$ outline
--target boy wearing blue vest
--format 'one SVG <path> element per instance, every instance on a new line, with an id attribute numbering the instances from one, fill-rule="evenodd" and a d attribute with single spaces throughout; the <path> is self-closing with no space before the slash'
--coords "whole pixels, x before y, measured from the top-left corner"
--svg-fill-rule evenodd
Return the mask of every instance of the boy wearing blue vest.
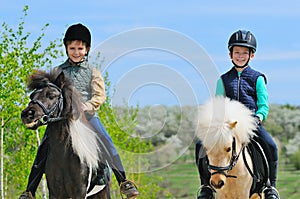
<path id="1" fill-rule="evenodd" d="M 254 54 L 256 51 L 256 40 L 254 36 L 250 31 L 239 30 L 232 34 L 229 40 L 228 45 L 230 59 L 232 60 L 233 66 L 230 70 L 221 76 L 217 83 L 216 94 L 228 97 L 231 99 L 239 101 L 252 110 L 258 122 L 257 134 L 261 143 L 260 143 L 265 152 L 269 166 L 269 177 L 271 185 L 264 190 L 265 198 L 268 199 L 279 199 L 280 197 L 276 187 L 278 152 L 276 145 L 269 133 L 265 130 L 261 124 L 267 117 L 269 109 L 268 102 L 268 94 L 266 86 L 266 79 L 265 75 L 253 69 L 249 66 L 249 62 L 254 58 Z M 202 148 L 201 140 L 196 143 L 196 162 L 200 176 L 201 184 L 201 188 L 196 199 L 213 199 L 213 189 L 210 185 L 209 181 L 210 179 L 210 175 L 207 168 L 205 151 Z"/>
<path id="2" fill-rule="evenodd" d="M 66 32 L 63 40 L 68 58 L 64 63 L 57 67 L 57 70 L 63 71 L 73 82 L 76 89 L 81 93 L 82 99 L 82 107 L 88 120 L 93 127 L 101 136 L 101 140 L 104 144 L 107 152 L 104 154 L 106 161 L 110 164 L 120 186 L 120 191 L 122 195 L 126 195 L 127 199 L 136 198 L 139 194 L 139 193 L 135 185 L 132 181 L 126 179 L 125 171 L 122 164 L 120 157 L 109 135 L 98 117 L 97 112 L 106 98 L 104 81 L 100 71 L 99 71 L 88 63 L 87 58 L 91 44 L 91 35 L 88 28 L 81 24 L 74 24 L 69 27 Z M 18 198 L 21 199 L 34 198 L 36 191 L 45 169 L 45 165 L 47 157 L 48 143 L 47 135 L 44 135 L 43 141 L 39 147 L 28 181 L 27 190 Z"/>

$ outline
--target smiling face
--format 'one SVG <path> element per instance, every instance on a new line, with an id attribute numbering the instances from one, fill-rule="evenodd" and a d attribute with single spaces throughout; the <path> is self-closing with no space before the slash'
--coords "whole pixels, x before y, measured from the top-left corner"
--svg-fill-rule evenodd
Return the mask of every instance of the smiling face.
<path id="1" fill-rule="evenodd" d="M 233 45 L 232 50 L 229 54 L 229 55 L 232 60 L 234 64 L 241 67 L 247 64 L 247 62 L 253 58 L 254 58 L 254 53 L 253 53 L 248 49 L 250 48 L 239 46 L 234 46 Z"/>
<path id="2" fill-rule="evenodd" d="M 67 54 L 71 61 L 75 63 L 79 63 L 79 62 L 83 61 L 89 50 L 89 47 L 86 47 L 86 44 L 83 42 L 78 40 L 74 40 L 74 41 L 67 42 L 67 46 L 66 48 Z"/>

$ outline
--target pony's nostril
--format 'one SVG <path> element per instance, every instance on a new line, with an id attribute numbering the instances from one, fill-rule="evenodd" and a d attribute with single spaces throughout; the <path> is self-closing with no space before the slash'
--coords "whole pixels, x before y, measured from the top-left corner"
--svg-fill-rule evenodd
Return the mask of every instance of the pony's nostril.
<path id="1" fill-rule="evenodd" d="M 21 113 L 21 117 L 26 117 L 30 119 L 33 119 L 34 117 L 35 111 L 31 109 L 29 110 L 23 110 Z"/>
<path id="2" fill-rule="evenodd" d="M 215 185 L 214 181 L 211 181 L 211 185 L 216 188 L 216 183 Z"/>
<path id="3" fill-rule="evenodd" d="M 28 111 L 28 116 L 30 119 L 34 119 L 34 117 L 35 111 L 31 110 Z"/>
<path id="4" fill-rule="evenodd" d="M 223 180 L 219 181 L 218 185 L 220 188 L 224 186 L 224 184 L 225 184 Z"/>

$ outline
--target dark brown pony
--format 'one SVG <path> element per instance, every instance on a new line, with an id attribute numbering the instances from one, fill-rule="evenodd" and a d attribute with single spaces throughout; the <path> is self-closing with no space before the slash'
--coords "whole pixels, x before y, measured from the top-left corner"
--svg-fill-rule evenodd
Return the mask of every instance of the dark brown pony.
<path id="1" fill-rule="evenodd" d="M 30 97 L 31 100 L 27 107 L 23 110 L 21 115 L 22 121 L 29 129 L 36 129 L 42 125 L 47 125 L 45 134 L 48 136 L 49 149 L 45 169 L 46 178 L 49 191 L 49 198 L 56 198 L 60 199 L 67 198 L 77 199 L 88 198 L 110 198 L 109 193 L 109 182 L 110 172 L 104 161 L 101 161 L 101 142 L 98 135 L 88 124 L 81 108 L 80 96 L 74 88 L 71 81 L 65 77 L 64 72 L 58 73 L 55 69 L 49 73 L 42 71 L 37 71 L 32 74 L 29 79 L 28 88 L 33 91 Z M 98 184 L 105 186 L 101 191 L 91 195 L 89 193 L 94 187 L 99 188 Z"/>

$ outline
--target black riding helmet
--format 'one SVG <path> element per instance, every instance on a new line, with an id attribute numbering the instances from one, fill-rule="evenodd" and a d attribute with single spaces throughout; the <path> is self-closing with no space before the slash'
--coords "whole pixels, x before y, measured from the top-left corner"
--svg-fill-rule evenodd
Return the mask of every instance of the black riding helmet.
<path id="1" fill-rule="evenodd" d="M 65 36 L 63 40 L 65 47 L 67 41 L 80 40 L 86 43 L 88 48 L 89 47 L 91 46 L 91 34 L 88 28 L 85 26 L 79 23 L 77 24 L 71 25 L 67 30 L 65 34 Z"/>
<path id="2" fill-rule="evenodd" d="M 247 47 L 254 53 L 255 53 L 257 44 L 254 35 L 249 31 L 243 30 L 239 30 L 235 32 L 231 35 L 231 36 L 228 43 L 228 48 L 230 51 L 232 47 L 235 46 L 240 46 Z"/>

